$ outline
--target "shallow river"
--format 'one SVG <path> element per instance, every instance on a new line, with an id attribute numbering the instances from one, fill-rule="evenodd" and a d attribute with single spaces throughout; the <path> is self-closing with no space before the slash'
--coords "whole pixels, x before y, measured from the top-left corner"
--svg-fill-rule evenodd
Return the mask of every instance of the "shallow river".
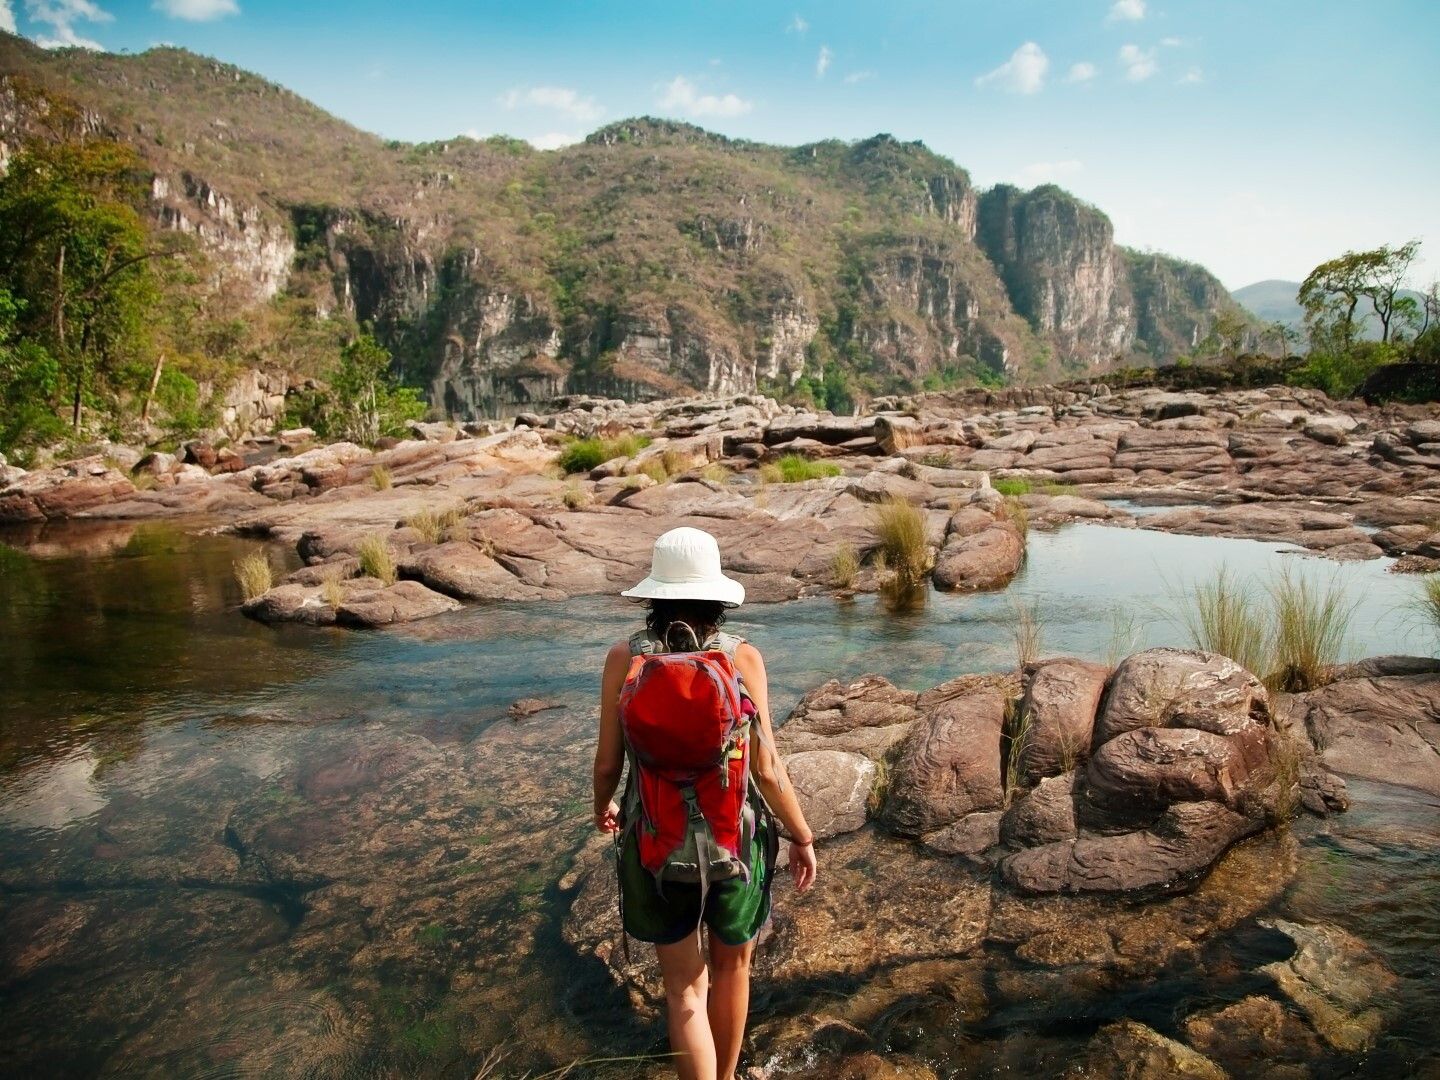
<path id="1" fill-rule="evenodd" d="M 151 528 L 49 534 L 24 552 L 0 547 L 0 1075 L 475 1075 L 495 1050 L 511 1071 L 659 1050 L 663 1033 L 635 1018 L 594 961 L 577 961 L 558 935 L 569 898 L 556 884 L 588 833 L 588 767 L 596 674 L 606 645 L 628 633 L 636 611 L 618 598 L 475 608 L 385 633 L 262 627 L 240 617 L 230 566 L 248 542 Z M 822 679 L 876 671 L 916 689 L 960 673 L 1012 667 L 1016 606 L 1034 607 L 1043 628 L 1042 652 L 1111 659 L 1148 644 L 1188 644 L 1171 614 L 1179 590 L 1224 565 L 1241 577 L 1264 581 L 1282 568 L 1342 587 L 1355 605 L 1351 653 L 1435 653 L 1435 632 L 1415 611 L 1416 580 L 1384 572 L 1389 561 L 1336 565 L 1263 544 L 1079 525 L 1031 536 L 1027 567 L 1004 594 L 932 597 L 922 611 L 891 617 L 870 597 L 742 608 L 731 626 L 766 652 L 778 716 Z M 1378 949 L 1402 976 L 1393 1021 L 1362 1069 L 1370 1075 L 1440 1075 L 1440 1011 L 1431 984 L 1440 962 L 1440 805 L 1399 789 L 1356 784 L 1351 814 L 1299 825 L 1301 870 L 1274 913 L 1344 926 Z M 1055 1015 L 1042 1011 L 998 1029 L 894 1035 L 945 1070 L 951 1047 L 981 1038 L 997 1045 L 983 1072 L 1054 1065 L 1107 1016 L 1079 1010 L 1054 1044 Z M 1239 993 L 1229 984 L 1171 978 L 1135 988 L 1122 1010 L 1170 1033 L 1183 1012 Z M 1280 954 L 1250 922 L 1222 942 L 1240 970 Z M 517 724 L 504 718 L 515 699 L 540 696 L 559 706 Z M 760 993 L 758 1018 L 798 1011 L 807 1003 Z"/>

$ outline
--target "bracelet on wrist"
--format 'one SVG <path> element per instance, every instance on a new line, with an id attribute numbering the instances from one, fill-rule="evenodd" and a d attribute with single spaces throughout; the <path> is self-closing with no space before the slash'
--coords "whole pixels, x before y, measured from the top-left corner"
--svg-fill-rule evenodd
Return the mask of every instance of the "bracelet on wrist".
<path id="1" fill-rule="evenodd" d="M 791 839 L 791 843 L 799 846 L 813 846 L 814 842 L 813 834 L 812 837 L 806 840 L 800 840 L 793 838 Z"/>

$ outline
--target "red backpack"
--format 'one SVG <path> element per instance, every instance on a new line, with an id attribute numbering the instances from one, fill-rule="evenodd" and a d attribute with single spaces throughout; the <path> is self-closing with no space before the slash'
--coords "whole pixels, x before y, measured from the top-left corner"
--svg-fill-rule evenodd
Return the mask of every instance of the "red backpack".
<path id="1" fill-rule="evenodd" d="M 633 831 L 640 863 L 653 875 L 662 893 L 666 882 L 699 883 L 703 893 L 711 881 L 750 875 L 757 811 L 750 798 L 749 726 L 756 709 L 727 649 L 698 647 L 692 652 L 644 652 L 634 655 L 619 700 L 619 718 L 632 770 L 623 812 L 626 840 Z M 700 643 L 688 626 L 675 625 L 689 633 L 696 646 Z"/>

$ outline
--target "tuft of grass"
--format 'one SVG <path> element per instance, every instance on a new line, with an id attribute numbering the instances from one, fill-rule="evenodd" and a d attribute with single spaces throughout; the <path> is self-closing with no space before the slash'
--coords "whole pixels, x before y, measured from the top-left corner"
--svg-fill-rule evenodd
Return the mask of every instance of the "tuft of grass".
<path id="1" fill-rule="evenodd" d="M 716 462 L 712 462 L 703 467 L 700 472 L 700 476 L 708 481 L 720 484 L 728 483 L 733 474 L 731 469 L 726 465 Z"/>
<path id="2" fill-rule="evenodd" d="M 570 510 L 577 510 L 589 504 L 591 500 L 590 495 L 573 481 L 566 486 L 561 496 L 563 504 Z"/>
<path id="3" fill-rule="evenodd" d="M 819 478 L 839 476 L 842 470 L 832 462 L 811 460 L 798 454 L 786 454 L 775 463 L 779 470 L 781 481 L 787 483 L 797 483 Z"/>
<path id="4" fill-rule="evenodd" d="M 448 534 L 453 527 L 459 524 L 462 518 L 462 511 L 458 508 L 452 508 L 440 512 L 427 508 L 405 519 L 404 524 L 418 532 L 428 543 L 438 543 Z"/>
<path id="5" fill-rule="evenodd" d="M 777 464 L 772 463 L 761 466 L 758 471 L 758 477 L 761 484 L 781 483 L 784 479 L 783 472 Z"/>
<path id="6" fill-rule="evenodd" d="M 1025 603 L 1016 600 L 1013 605 L 1012 625 L 1011 631 L 1016 650 L 1017 666 L 1020 670 L 1039 659 L 1043 635 L 1043 620 L 1037 602 Z"/>
<path id="7" fill-rule="evenodd" d="M 670 473 L 662 459 L 652 459 L 643 463 L 637 470 L 637 474 L 646 476 L 652 479 L 658 484 L 664 484 L 670 477 Z"/>
<path id="8" fill-rule="evenodd" d="M 1223 565 L 1211 580 L 1194 585 L 1176 608 L 1180 611 L 1179 619 L 1196 648 L 1229 657 L 1251 671 L 1264 676 L 1271 663 L 1271 636 L 1252 590 L 1238 582 Z"/>
<path id="9" fill-rule="evenodd" d="M 605 462 L 618 457 L 633 457 L 652 441 L 647 437 L 630 432 L 610 439 L 595 437 L 569 440 L 561 449 L 558 463 L 566 474 L 586 472 Z"/>
<path id="10" fill-rule="evenodd" d="M 1297 812 L 1301 803 L 1300 788 L 1300 774 L 1305 751 L 1299 739 L 1286 732 L 1272 733 L 1270 745 L 1270 761 L 1275 774 L 1275 799 L 1270 811 L 1271 825 L 1278 825 L 1291 820 Z"/>
<path id="11" fill-rule="evenodd" d="M 321 591 L 322 598 L 332 609 L 338 609 L 343 600 L 343 592 L 340 582 L 340 576 L 338 571 L 332 571 L 325 574 L 322 580 Z"/>
<path id="12" fill-rule="evenodd" d="M 872 512 L 871 527 L 879 542 L 879 554 L 876 561 L 883 596 L 892 609 L 899 610 L 913 606 L 924 601 L 928 576 L 934 564 L 934 555 L 929 546 L 924 515 L 919 508 L 901 499 L 891 499 L 877 505 Z"/>
<path id="13" fill-rule="evenodd" d="M 481 554 L 489 558 L 494 559 L 497 551 L 497 547 L 492 537 L 487 534 L 481 534 L 473 537 L 472 541 Z"/>
<path id="14" fill-rule="evenodd" d="M 236 561 L 233 568 L 235 578 L 240 587 L 243 599 L 247 603 L 269 591 L 273 583 L 273 572 L 268 557 L 262 552 L 254 552 Z"/>
<path id="15" fill-rule="evenodd" d="M 1019 477 L 1005 477 L 993 479 L 991 485 L 996 492 L 1007 497 L 1018 497 L 1032 492 L 1031 482 L 1027 479 Z"/>
<path id="16" fill-rule="evenodd" d="M 1000 514 L 1012 524 L 1022 539 L 1028 537 L 1029 516 L 1025 506 L 1013 497 L 1006 497 L 1000 505 Z"/>
<path id="17" fill-rule="evenodd" d="M 1109 617 L 1110 631 L 1105 654 L 1105 661 L 1108 666 L 1113 668 L 1124 658 L 1136 649 L 1140 638 L 1140 624 L 1134 610 L 1129 607 L 1117 607 L 1111 609 Z"/>
<path id="18" fill-rule="evenodd" d="M 918 463 L 925 466 L 935 468 L 954 468 L 954 456 L 947 452 L 930 452 L 922 455 L 918 459 Z"/>
<path id="19" fill-rule="evenodd" d="M 1417 602 L 1422 615 L 1440 629 L 1440 574 L 1431 574 L 1423 577 Z"/>
<path id="20" fill-rule="evenodd" d="M 394 584 L 397 579 L 397 569 L 393 553 L 385 538 L 378 534 L 370 534 L 363 538 L 358 546 L 357 553 L 362 574 L 379 580 L 388 586 Z"/>
<path id="21" fill-rule="evenodd" d="M 1274 611 L 1273 668 L 1267 681 L 1272 688 L 1292 692 L 1303 692 L 1324 684 L 1338 660 L 1345 645 L 1356 604 L 1347 598 L 1337 578 L 1324 585 L 1308 581 L 1287 569 L 1267 587 Z"/>
<path id="22" fill-rule="evenodd" d="M 661 452 L 660 462 L 667 477 L 677 476 L 687 471 L 687 461 L 684 455 L 673 449 L 666 449 Z"/>
<path id="23" fill-rule="evenodd" d="M 1007 697 L 1002 725 L 1002 752 L 1004 759 L 1004 792 L 1003 805 L 1007 808 L 1022 785 L 1020 762 L 1029 736 L 1030 718 L 1021 699 Z"/>
<path id="24" fill-rule="evenodd" d="M 852 588 L 859 572 L 860 564 L 858 556 L 852 544 L 845 543 L 838 548 L 831 561 L 831 571 L 836 587 L 840 589 L 848 589 Z"/>
<path id="25" fill-rule="evenodd" d="M 392 475 L 388 467 L 382 464 L 377 464 L 372 468 L 371 480 L 373 486 L 377 491 L 390 490 L 393 485 Z"/>

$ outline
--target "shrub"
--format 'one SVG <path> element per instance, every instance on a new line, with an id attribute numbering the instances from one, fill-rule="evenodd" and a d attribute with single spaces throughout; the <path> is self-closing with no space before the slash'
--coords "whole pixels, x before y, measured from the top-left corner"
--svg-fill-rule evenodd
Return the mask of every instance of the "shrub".
<path id="1" fill-rule="evenodd" d="M 992 480 L 992 489 L 1003 495 L 1009 497 L 1015 497 L 1031 493 L 1032 489 L 1030 481 L 1024 478 L 1016 477 L 1005 477 Z"/>
<path id="2" fill-rule="evenodd" d="M 832 558 L 831 563 L 831 571 L 836 587 L 840 589 L 851 589 L 859 573 L 860 563 L 855 549 L 849 542 L 841 545 Z"/>
<path id="3" fill-rule="evenodd" d="M 902 499 L 891 499 L 876 506 L 873 511 L 871 527 L 879 542 L 880 551 L 877 566 L 882 570 L 881 585 L 883 594 L 892 607 L 907 607 L 924 598 L 928 576 L 934 561 L 928 541 L 924 514 L 920 509 Z"/>
<path id="4" fill-rule="evenodd" d="M 1264 677 L 1271 661 L 1269 633 L 1253 592 L 1236 581 L 1225 566 L 1210 581 L 1194 585 L 1178 606 L 1179 618 L 1193 644 L 1196 648 L 1230 657 L 1251 671 Z"/>
<path id="5" fill-rule="evenodd" d="M 819 478 L 832 477 L 841 475 L 841 469 L 833 463 L 808 459 L 798 454 L 788 454 L 781 457 L 776 464 L 780 472 L 781 480 L 786 483 L 797 483 Z"/>
<path id="6" fill-rule="evenodd" d="M 379 580 L 388 586 L 394 584 L 397 578 L 397 569 L 392 550 L 384 537 L 378 534 L 370 534 L 362 539 L 357 550 L 361 573 L 365 575 Z"/>
<path id="7" fill-rule="evenodd" d="M 378 491 L 389 490 L 393 485 L 393 479 L 390 470 L 384 464 L 376 464 L 372 470 L 371 479 L 373 487 Z"/>
<path id="8" fill-rule="evenodd" d="M 1274 611 L 1274 666 L 1267 681 L 1276 689 L 1292 692 L 1302 692 L 1323 684 L 1339 658 L 1344 647 L 1356 603 L 1346 600 L 1343 589 L 1336 578 L 1323 587 L 1286 571 L 1268 588 Z"/>
<path id="9" fill-rule="evenodd" d="M 267 556 L 262 552 L 253 552 L 236 561 L 233 567 L 235 578 L 241 590 L 243 600 L 248 603 L 269 591 L 273 583 L 273 575 L 272 568 Z"/>
<path id="10" fill-rule="evenodd" d="M 618 457 L 633 457 L 650 444 L 650 438 L 629 432 L 611 439 L 604 439 L 597 437 L 570 439 L 561 449 L 558 463 L 565 473 L 587 472 L 605 462 Z"/>

